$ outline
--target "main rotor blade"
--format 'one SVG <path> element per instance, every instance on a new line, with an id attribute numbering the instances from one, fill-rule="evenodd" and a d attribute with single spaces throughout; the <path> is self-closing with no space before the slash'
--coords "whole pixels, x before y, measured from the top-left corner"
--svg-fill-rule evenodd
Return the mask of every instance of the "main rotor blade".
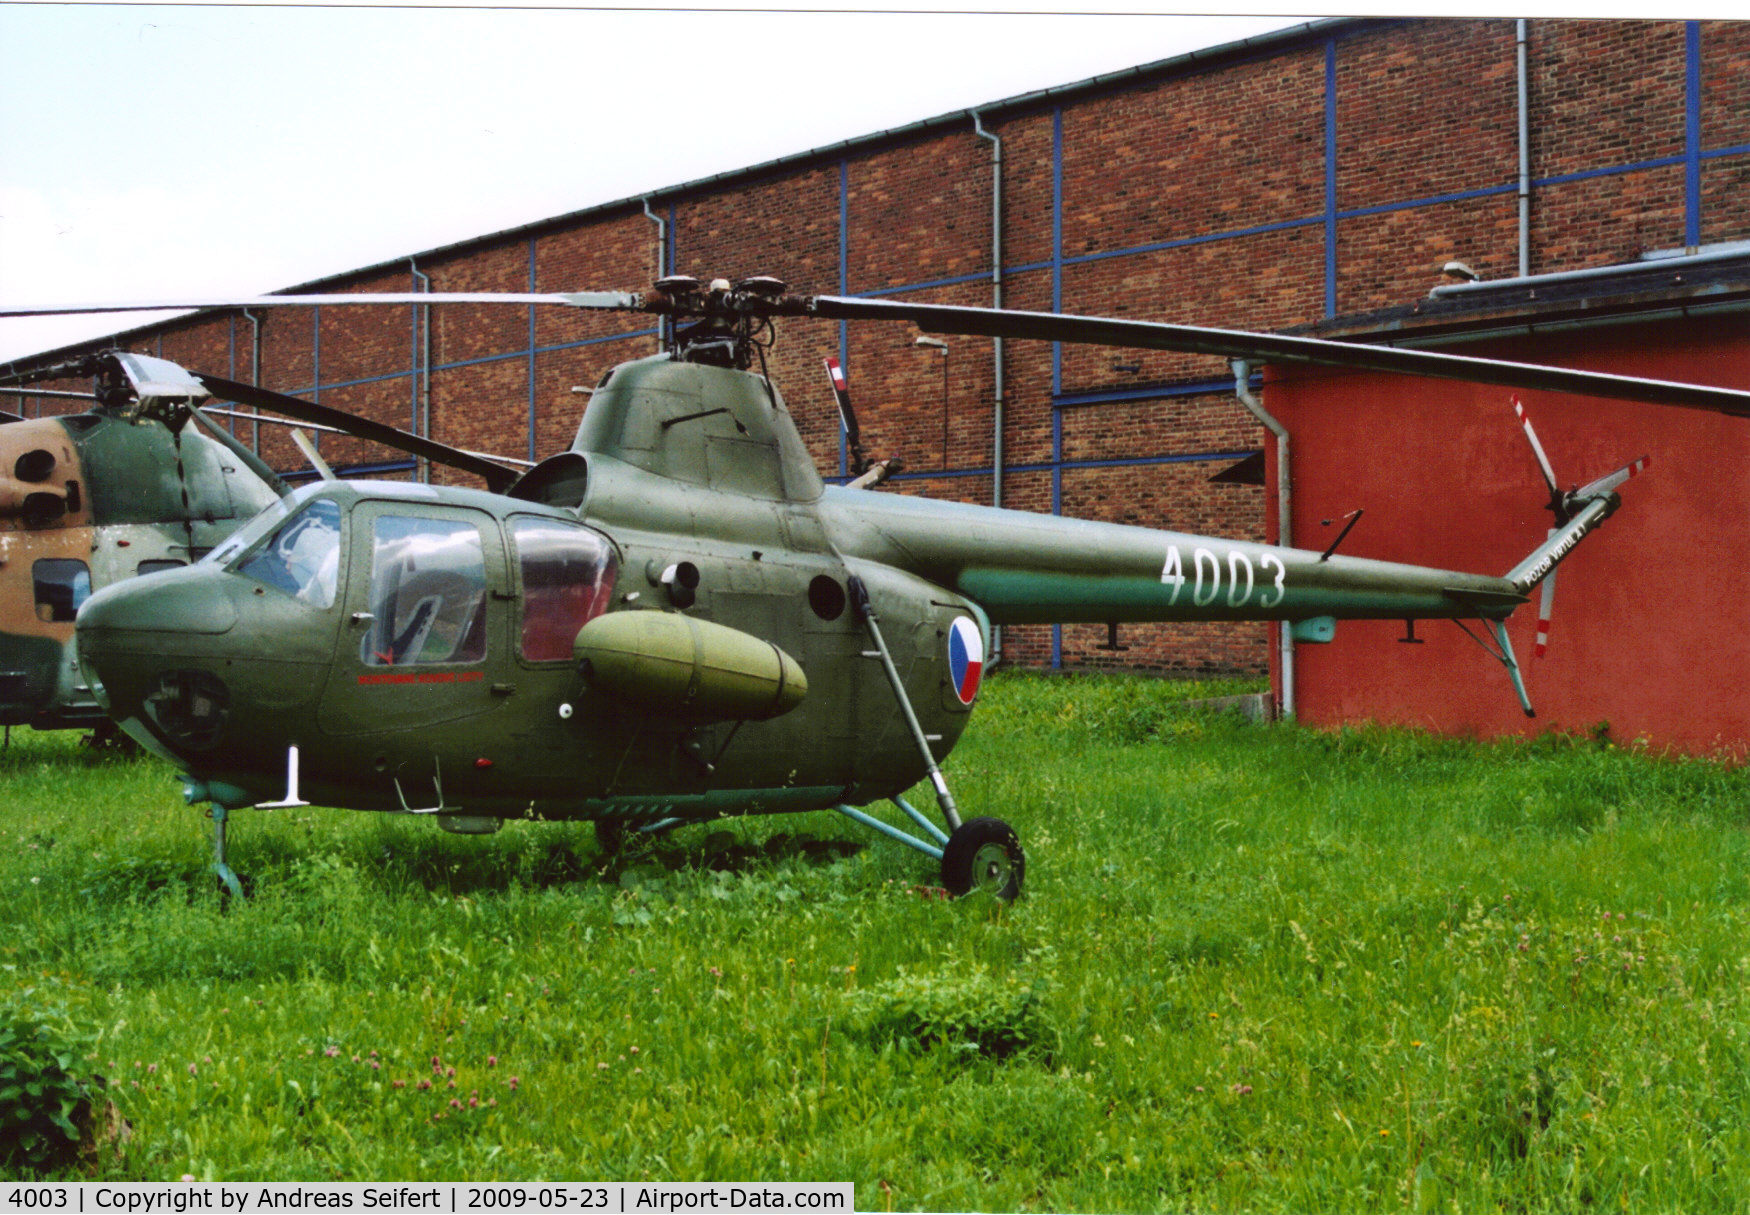
<path id="1" fill-rule="evenodd" d="M 522 474 L 487 459 L 393 427 L 319 404 L 258 387 L 199 373 L 195 375 L 216 397 L 269 410 L 302 421 L 329 426 L 355 437 L 367 439 L 482 477 L 493 492 L 502 492 Z"/>
<path id="2" fill-rule="evenodd" d="M 9 307 L 0 305 L 0 318 L 154 311 L 247 308 L 463 304 L 561 305 L 576 308 L 615 311 L 639 311 L 644 298 L 636 293 L 606 292 L 546 293 L 503 293 L 483 292 L 461 293 L 432 292 L 428 293 L 371 293 L 209 297 Z"/>
<path id="3" fill-rule="evenodd" d="M 908 320 L 930 333 L 1030 339 L 1205 354 L 1261 362 L 1292 362 L 1494 384 L 1525 389 L 1559 391 L 1721 411 L 1750 417 L 1750 392 L 1463 355 L 1311 338 L 1155 322 L 844 297 L 822 296 L 809 300 L 808 314 L 835 319 Z"/>
<path id="4" fill-rule="evenodd" d="M 215 416 L 248 422 L 292 428 L 301 426 L 312 432 L 342 434 L 348 433 L 339 428 L 306 421 L 296 421 L 280 417 L 247 414 L 240 411 L 207 406 L 200 409 L 199 413 L 210 418 Z M 533 468 L 537 462 L 467 449 L 456 449 L 464 454 L 524 469 Z"/>
<path id="5" fill-rule="evenodd" d="M 75 399 L 93 402 L 97 400 L 96 394 L 57 390 L 47 390 L 23 388 L 0 387 L 0 395 L 22 397 L 35 397 L 61 399 Z"/>

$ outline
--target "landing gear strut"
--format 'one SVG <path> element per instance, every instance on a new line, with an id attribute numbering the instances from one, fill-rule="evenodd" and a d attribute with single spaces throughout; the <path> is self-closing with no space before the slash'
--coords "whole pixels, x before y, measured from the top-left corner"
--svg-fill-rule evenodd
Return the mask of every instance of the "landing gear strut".
<path id="1" fill-rule="evenodd" d="M 943 886 L 956 897 L 980 890 L 1009 902 L 1019 896 L 1024 873 L 1024 855 L 1015 831 L 1003 820 L 984 816 L 962 822 L 957 806 L 938 765 L 880 631 L 875 611 L 863 581 L 854 575 L 849 580 L 852 600 L 868 631 L 926 767 L 950 835 L 941 830 L 899 796 L 891 800 L 938 843 L 939 848 L 852 807 L 841 805 L 836 808 L 848 817 L 940 861 Z"/>
<path id="2" fill-rule="evenodd" d="M 965 821 L 950 834 L 943 831 L 902 798 L 896 796 L 890 800 L 934 839 L 939 847 L 853 807 L 839 804 L 837 811 L 856 822 L 941 862 L 942 887 L 956 897 L 979 891 L 1009 902 L 1020 896 L 1024 875 L 1025 857 L 1016 833 L 1008 823 L 993 817 L 979 817 Z"/>
<path id="3" fill-rule="evenodd" d="M 616 819 L 597 819 L 594 823 L 594 832 L 597 845 L 606 856 L 617 857 L 625 848 L 629 831 L 628 827 L 624 820 Z"/>
<path id="4" fill-rule="evenodd" d="M 210 803 L 210 812 L 214 827 L 214 861 L 213 870 L 226 890 L 239 901 L 247 898 L 241 878 L 227 865 L 226 854 L 227 826 L 228 810 L 217 801 Z"/>

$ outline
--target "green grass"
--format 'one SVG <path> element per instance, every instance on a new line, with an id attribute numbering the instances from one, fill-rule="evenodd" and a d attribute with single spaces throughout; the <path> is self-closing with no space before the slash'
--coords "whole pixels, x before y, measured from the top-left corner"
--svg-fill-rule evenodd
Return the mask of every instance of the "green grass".
<path id="1" fill-rule="evenodd" d="M 1562 738 L 1493 746 L 1369 728 L 1326 734 L 1182 709 L 1175 700 L 1229 691 L 1120 678 L 990 679 L 977 722 L 947 768 L 965 812 L 1011 820 L 1028 850 L 1027 896 L 1014 906 L 934 898 L 931 862 L 826 814 L 690 828 L 617 865 L 599 856 L 587 825 L 517 824 L 488 839 L 450 838 L 423 822 L 322 810 L 237 815 L 232 860 L 258 883 L 252 902 L 225 909 L 207 873 L 209 827 L 155 761 L 89 761 L 70 737 L 18 733 L 1 759 L 1 997 L 63 1006 L 101 1036 L 92 1068 L 108 1077 L 134 1137 L 87 1174 L 126 1178 L 853 1180 L 860 1210 L 1750 1210 L 1750 773 Z"/>

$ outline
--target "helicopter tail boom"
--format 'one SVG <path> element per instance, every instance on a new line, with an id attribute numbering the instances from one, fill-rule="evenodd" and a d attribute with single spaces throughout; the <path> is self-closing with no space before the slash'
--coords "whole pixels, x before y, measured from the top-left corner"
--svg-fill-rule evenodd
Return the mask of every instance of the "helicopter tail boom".
<path id="1" fill-rule="evenodd" d="M 864 555 L 894 564 L 975 600 L 996 625 L 1221 620 L 1251 620 L 1504 618 L 1527 598 L 1507 579 L 1239 541 L 985 507 L 829 489 L 829 512 L 842 505 L 847 532 L 867 537 Z"/>

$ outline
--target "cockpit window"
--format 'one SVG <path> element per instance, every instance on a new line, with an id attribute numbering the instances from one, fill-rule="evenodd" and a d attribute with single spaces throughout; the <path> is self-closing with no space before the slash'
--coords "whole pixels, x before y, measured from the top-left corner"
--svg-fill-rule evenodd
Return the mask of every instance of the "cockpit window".
<path id="1" fill-rule="evenodd" d="M 32 568 L 36 611 L 39 620 L 50 622 L 72 622 L 76 617 L 78 609 L 91 593 L 91 580 L 88 567 L 83 561 L 67 558 L 45 558 L 35 561 Z"/>
<path id="2" fill-rule="evenodd" d="M 574 640 L 580 627 L 606 609 L 612 595 L 617 565 L 611 547 L 601 535 L 583 526 L 553 519 L 514 515 L 509 524 L 521 572 L 523 594 L 521 644 L 523 657 L 531 661 L 571 660 Z"/>
<path id="3" fill-rule="evenodd" d="M 333 500 L 316 500 L 291 517 L 235 568 L 237 572 L 272 586 L 318 608 L 332 607 L 337 587 L 340 550 L 340 508 Z"/>
<path id="4" fill-rule="evenodd" d="M 382 515 L 374 521 L 370 596 L 371 626 L 361 642 L 361 660 L 369 667 L 474 662 L 485 658 L 486 577 L 482 533 L 474 523 L 452 519 Z"/>
<path id="5" fill-rule="evenodd" d="M 247 522 L 214 550 L 201 554 L 222 565 L 229 563 L 242 553 L 252 551 L 262 537 L 272 531 L 319 491 L 320 485 L 305 488 L 285 497 L 277 499 L 259 514 Z"/>

